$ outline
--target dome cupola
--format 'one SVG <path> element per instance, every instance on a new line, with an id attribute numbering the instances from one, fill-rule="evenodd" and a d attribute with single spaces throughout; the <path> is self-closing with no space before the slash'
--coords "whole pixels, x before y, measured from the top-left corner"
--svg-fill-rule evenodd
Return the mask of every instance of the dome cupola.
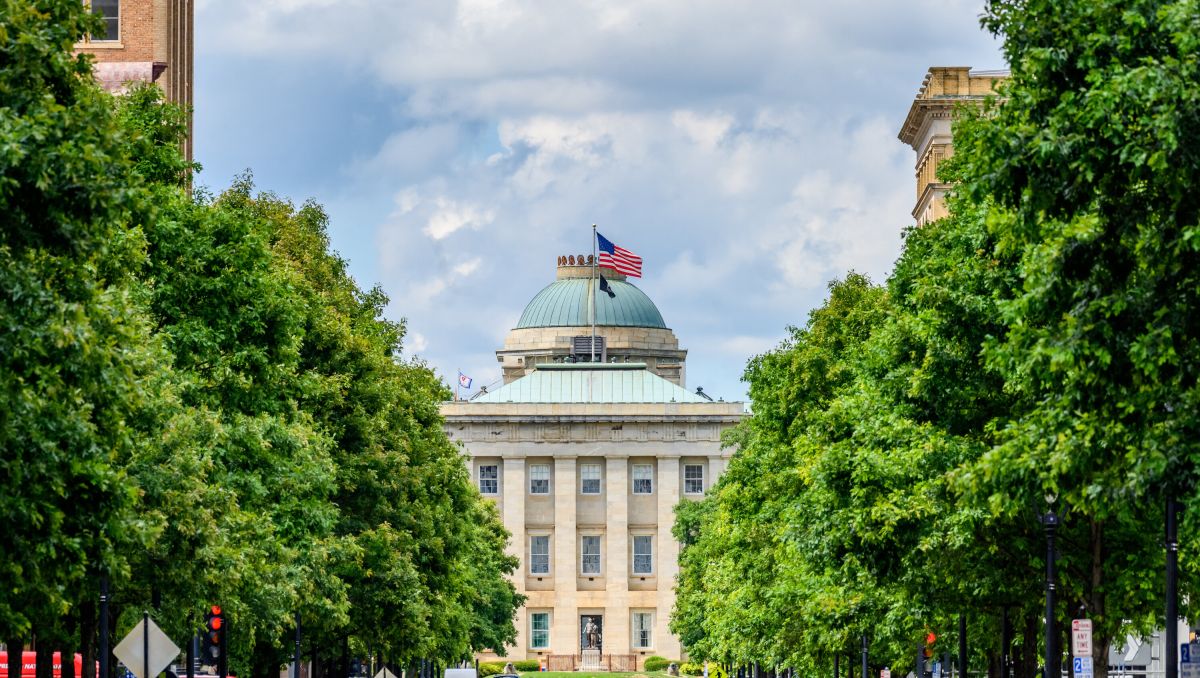
<path id="1" fill-rule="evenodd" d="M 529 373 L 539 364 L 587 362 L 626 363 L 644 363 L 650 371 L 683 387 L 685 350 L 680 349 L 675 335 L 667 326 L 659 309 L 645 293 L 627 280 L 623 274 L 608 268 L 599 269 L 608 289 L 601 291 L 598 278 L 594 278 L 590 255 L 558 256 L 556 279 L 537 293 L 525 307 L 516 325 L 509 333 L 497 356 L 503 366 L 504 382 L 508 383 Z M 596 347 L 591 347 L 592 304 L 595 308 Z"/>

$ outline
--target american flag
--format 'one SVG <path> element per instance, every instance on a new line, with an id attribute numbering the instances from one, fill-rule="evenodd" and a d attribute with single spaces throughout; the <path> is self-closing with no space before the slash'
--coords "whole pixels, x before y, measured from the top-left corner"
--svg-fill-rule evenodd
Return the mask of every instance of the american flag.
<path id="1" fill-rule="evenodd" d="M 599 255 L 598 266 L 611 268 L 630 277 L 641 277 L 642 258 L 629 251 L 616 245 L 597 232 L 597 236 Z"/>

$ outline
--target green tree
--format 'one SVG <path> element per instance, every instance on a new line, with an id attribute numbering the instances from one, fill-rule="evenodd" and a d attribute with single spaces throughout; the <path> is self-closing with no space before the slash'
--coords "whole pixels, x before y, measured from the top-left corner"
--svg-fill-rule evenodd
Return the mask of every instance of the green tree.
<path id="1" fill-rule="evenodd" d="M 1187 523 L 1194 524 L 1198 417 L 1197 256 L 1200 201 L 1194 189 L 1200 162 L 1200 117 L 1196 116 L 1200 68 L 1197 59 L 1200 13 L 1195 2 L 1022 2 L 989 1 L 983 23 L 1004 40 L 1004 53 L 1013 71 L 1001 104 L 956 133 L 956 152 L 965 159 L 963 190 L 976 201 L 995 201 L 988 220 L 998 251 L 1013 259 L 1022 283 L 1015 296 L 998 307 L 1008 331 L 988 348 L 988 360 L 1004 377 L 1007 392 L 1032 404 L 1030 410 L 1000 430 L 1000 440 L 968 479 L 975 492 L 987 495 L 999 514 L 1044 505 L 1044 495 L 1055 496 L 1064 515 L 1065 615 L 1084 603 L 1097 622 L 1096 668 L 1103 676 L 1108 645 L 1128 619 L 1144 629 L 1162 607 L 1159 539 L 1165 497 L 1176 496 L 1188 503 Z"/>
<path id="2" fill-rule="evenodd" d="M 119 546 L 144 536 L 136 514 L 137 490 L 122 462 L 157 446 L 165 428 L 162 401 L 170 399 L 171 376 L 162 369 L 167 356 L 153 336 L 139 300 L 136 276 L 144 262 L 142 227 L 151 217 L 148 197 L 130 168 L 125 137 L 113 113 L 110 98 L 93 84 L 88 59 L 70 55 L 73 44 L 95 24 L 79 3 L 68 0 L 6 0 L 0 3 L 0 299 L 0 485 L 0 515 L 4 557 L 0 559 L 0 636 L 17 648 L 32 630 L 41 637 L 39 662 L 48 668 L 51 642 L 72 648 L 73 625 L 82 619 L 77 603 L 104 572 L 119 576 L 127 567 Z"/>

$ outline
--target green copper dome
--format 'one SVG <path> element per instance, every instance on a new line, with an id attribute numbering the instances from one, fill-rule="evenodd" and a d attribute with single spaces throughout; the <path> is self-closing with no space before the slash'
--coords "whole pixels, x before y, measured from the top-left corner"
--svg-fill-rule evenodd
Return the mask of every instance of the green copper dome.
<path id="1" fill-rule="evenodd" d="M 525 308 L 515 329 L 542 327 L 580 327 L 590 325 L 589 308 L 589 288 L 599 285 L 589 278 L 567 278 L 557 280 L 540 291 Z M 620 326 L 658 328 L 667 329 L 661 314 L 652 301 L 639 289 L 630 283 L 619 280 L 611 280 L 607 282 L 615 297 L 597 290 L 596 325 L 601 326 Z"/>

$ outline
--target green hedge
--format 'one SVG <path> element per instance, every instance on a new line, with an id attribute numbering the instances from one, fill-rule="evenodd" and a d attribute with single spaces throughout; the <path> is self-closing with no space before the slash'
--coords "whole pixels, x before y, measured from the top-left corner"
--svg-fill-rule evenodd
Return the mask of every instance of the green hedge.
<path id="1" fill-rule="evenodd" d="M 503 672 L 504 666 L 508 663 L 505 659 L 501 661 L 487 662 L 480 663 L 479 668 L 479 678 L 487 678 Z M 513 661 L 514 668 L 519 672 L 535 672 L 540 670 L 540 664 L 538 660 L 534 659 L 532 660 L 525 660 Z"/>
<path id="2" fill-rule="evenodd" d="M 658 656 L 651 656 L 644 659 L 643 668 L 646 671 L 661 671 L 666 669 L 668 665 L 674 661 Z"/>
<path id="3" fill-rule="evenodd" d="M 479 664 L 479 678 L 486 678 L 503 672 L 503 668 L 506 662 L 484 662 Z"/>

